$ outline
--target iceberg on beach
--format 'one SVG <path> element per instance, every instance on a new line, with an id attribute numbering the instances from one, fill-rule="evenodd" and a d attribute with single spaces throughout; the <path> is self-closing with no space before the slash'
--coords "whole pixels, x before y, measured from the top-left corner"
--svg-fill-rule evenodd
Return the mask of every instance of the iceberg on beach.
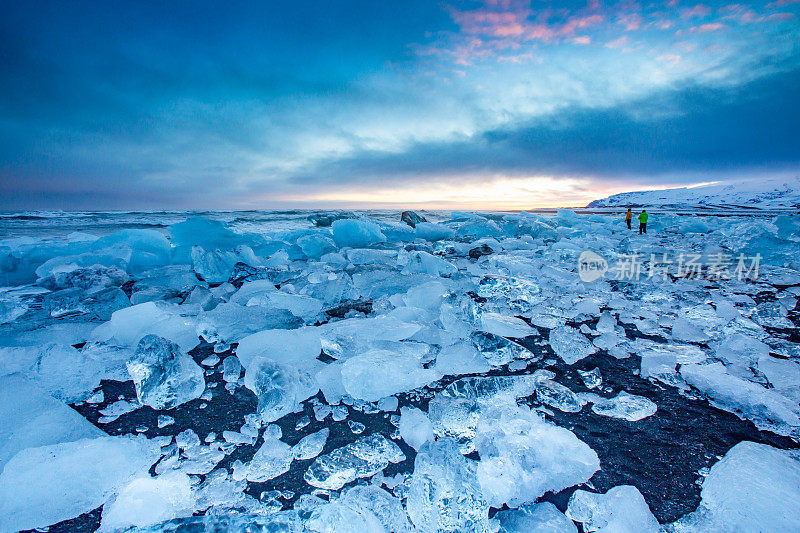
<path id="1" fill-rule="evenodd" d="M 192 213 L 150 214 L 146 231 L 116 213 L 75 233 L 10 238 L 0 242 L 0 530 L 44 529 L 66 520 L 65 528 L 154 531 L 217 530 L 457 532 L 617 531 L 796 530 L 797 444 L 800 440 L 800 322 L 800 226 L 793 216 L 770 214 L 763 196 L 763 216 L 692 214 L 653 210 L 647 236 L 628 231 L 616 207 L 543 213 L 371 212 Z M 596 277 L 586 278 L 586 251 L 595 254 Z M 687 271 L 686 258 L 701 266 Z"/>

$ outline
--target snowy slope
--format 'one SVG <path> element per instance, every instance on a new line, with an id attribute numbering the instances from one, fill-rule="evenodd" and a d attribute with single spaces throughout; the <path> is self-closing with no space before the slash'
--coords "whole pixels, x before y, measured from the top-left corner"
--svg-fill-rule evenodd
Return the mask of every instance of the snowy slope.
<path id="1" fill-rule="evenodd" d="M 626 192 L 591 202 L 587 207 L 620 207 L 629 205 L 674 208 L 678 209 L 693 208 L 735 208 L 780 209 L 792 208 L 800 206 L 800 176 L 788 178 L 729 182 L 723 182 L 697 187 L 687 187 L 661 190 Z"/>

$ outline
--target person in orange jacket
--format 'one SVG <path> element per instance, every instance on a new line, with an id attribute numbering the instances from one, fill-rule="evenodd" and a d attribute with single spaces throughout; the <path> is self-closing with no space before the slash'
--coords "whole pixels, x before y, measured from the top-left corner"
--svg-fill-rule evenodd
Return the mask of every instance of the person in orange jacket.
<path id="1" fill-rule="evenodd" d="M 628 208 L 625 218 L 626 223 L 629 230 L 631 229 L 632 213 L 632 212 L 631 208 Z"/>

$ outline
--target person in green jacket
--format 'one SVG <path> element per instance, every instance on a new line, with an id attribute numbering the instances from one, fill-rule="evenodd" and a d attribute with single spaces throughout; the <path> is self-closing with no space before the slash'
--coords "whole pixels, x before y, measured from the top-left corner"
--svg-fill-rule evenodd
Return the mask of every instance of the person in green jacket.
<path id="1" fill-rule="evenodd" d="M 639 226 L 639 234 L 645 233 L 646 235 L 646 228 L 648 217 L 648 215 L 644 209 L 643 209 L 641 213 L 638 215 L 638 219 L 640 223 Z"/>

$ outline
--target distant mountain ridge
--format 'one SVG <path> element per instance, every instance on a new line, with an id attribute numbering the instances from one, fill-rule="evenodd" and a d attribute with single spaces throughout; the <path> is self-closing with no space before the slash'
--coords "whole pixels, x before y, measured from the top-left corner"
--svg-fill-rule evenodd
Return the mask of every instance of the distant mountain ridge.
<path id="1" fill-rule="evenodd" d="M 643 206 L 681 209 L 704 208 L 731 209 L 735 208 L 770 209 L 788 209 L 800 207 L 800 176 L 789 178 L 753 180 L 748 181 L 720 182 L 704 186 L 629 192 L 617 194 L 591 202 L 587 208 L 608 207 Z"/>

